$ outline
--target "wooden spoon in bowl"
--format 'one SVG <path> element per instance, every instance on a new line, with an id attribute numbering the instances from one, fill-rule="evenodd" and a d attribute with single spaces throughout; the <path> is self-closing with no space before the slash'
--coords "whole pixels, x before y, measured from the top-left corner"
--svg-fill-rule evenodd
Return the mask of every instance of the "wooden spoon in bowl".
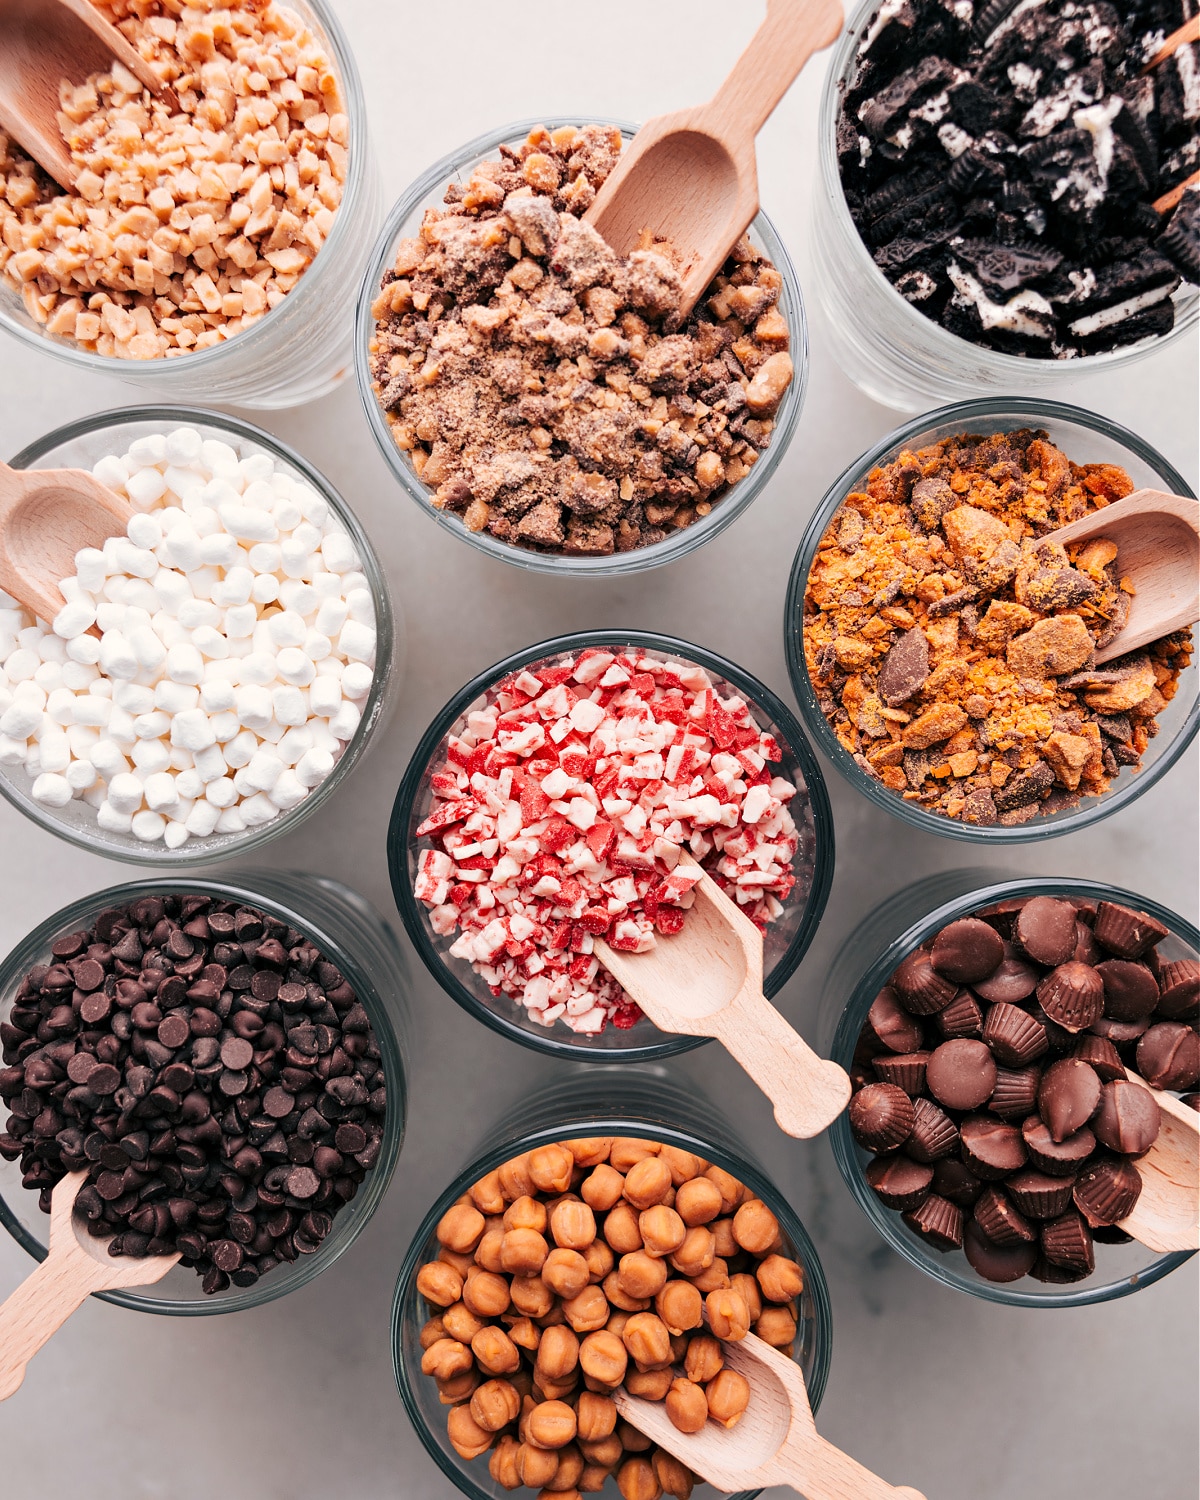
<path id="1" fill-rule="evenodd" d="M 821 1437 L 816 1430 L 802 1372 L 795 1362 L 751 1333 L 739 1341 L 721 1343 L 725 1365 L 744 1376 L 751 1388 L 749 1406 L 730 1430 L 710 1419 L 698 1433 L 684 1434 L 669 1421 L 664 1404 L 631 1396 L 621 1387 L 613 1395 L 621 1417 L 720 1491 L 727 1493 L 785 1484 L 811 1500 L 925 1500 L 918 1490 L 892 1486 Z"/>
<path id="2" fill-rule="evenodd" d="M 1040 539 L 1041 543 L 1074 544 L 1092 538 L 1105 538 L 1116 544 L 1118 574 L 1133 586 L 1128 618 L 1119 633 L 1094 655 L 1099 665 L 1200 620 L 1200 501 L 1144 488 Z"/>
<path id="3" fill-rule="evenodd" d="M 76 552 L 89 547 L 100 548 L 110 536 L 123 535 L 134 512 L 132 506 L 84 470 L 18 470 L 0 463 L 0 587 L 50 625 L 65 603 L 58 584 L 74 574 Z"/>
<path id="4" fill-rule="evenodd" d="M 680 934 L 657 938 L 655 948 L 645 953 L 618 952 L 596 939 L 593 952 L 661 1031 L 718 1038 L 773 1102 L 776 1122 L 790 1136 L 809 1138 L 825 1130 L 848 1104 L 851 1088 L 848 1075 L 837 1063 L 819 1058 L 763 995 L 763 940 L 760 931 L 706 873 L 694 887 L 696 898 Z M 678 867 L 695 871 L 701 867 L 685 852 Z"/>
<path id="5" fill-rule="evenodd" d="M 0 5 L 0 125 L 63 189 L 72 189 L 78 170 L 57 122 L 60 84 L 64 79 L 77 86 L 94 74 L 110 72 L 114 58 L 175 112 L 180 107 L 176 96 L 119 30 L 110 24 L 88 0 L 4 0 Z"/>
<path id="6" fill-rule="evenodd" d="M 840 0 L 769 0 L 766 19 L 714 98 L 708 104 L 648 120 L 625 150 L 585 217 L 618 255 L 628 256 L 645 230 L 669 239 L 678 255 L 684 290 L 681 314 L 686 318 L 759 210 L 755 137 L 813 53 L 830 45 L 841 30 L 843 15 Z"/>
<path id="7" fill-rule="evenodd" d="M 8 1398 L 20 1387 L 29 1361 L 91 1293 L 150 1285 L 159 1281 L 180 1261 L 180 1254 L 146 1257 L 108 1256 L 106 1241 L 90 1238 L 74 1215 L 75 1198 L 88 1177 L 83 1171 L 66 1175 L 53 1189 L 48 1255 L 0 1307 L 0 1402 Z"/>
<path id="8" fill-rule="evenodd" d="M 1147 1155 L 1133 1162 L 1142 1180 L 1142 1190 L 1134 1211 L 1117 1226 L 1154 1251 L 1165 1253 L 1200 1249 L 1200 1114 L 1174 1096 L 1155 1089 L 1128 1069 L 1129 1080 L 1147 1089 L 1159 1105 L 1161 1123 L 1159 1136 Z"/>

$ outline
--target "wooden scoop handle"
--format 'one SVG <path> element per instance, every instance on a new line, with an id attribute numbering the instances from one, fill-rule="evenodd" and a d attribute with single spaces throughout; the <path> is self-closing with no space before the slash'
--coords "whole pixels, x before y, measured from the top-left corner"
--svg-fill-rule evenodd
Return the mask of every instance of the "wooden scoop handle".
<path id="1" fill-rule="evenodd" d="M 820 1058 L 757 989 L 743 989 L 731 1005 L 711 1018 L 713 1033 L 771 1100 L 778 1125 L 787 1135 L 808 1139 L 821 1133 L 840 1115 L 850 1100 L 851 1086 L 847 1073 L 834 1062 Z"/>
<path id="2" fill-rule="evenodd" d="M 768 0 L 767 17 L 705 111 L 713 116 L 708 125 L 714 134 L 725 141 L 755 137 L 814 52 L 831 44 L 841 30 L 844 14 L 839 0 Z"/>
<path id="3" fill-rule="evenodd" d="M 51 1253 L 0 1306 L 0 1401 L 7 1399 L 20 1387 L 29 1361 L 99 1285 L 104 1286 L 103 1268 L 81 1257 L 61 1257 Z M 88 1274 L 89 1263 L 96 1274 Z"/>
<path id="4" fill-rule="evenodd" d="M 756 1482 L 787 1484 L 809 1500 L 897 1500 L 925 1500 L 924 1494 L 912 1487 L 892 1485 L 823 1438 L 809 1431 L 786 1441 L 774 1461 L 756 1474 Z"/>

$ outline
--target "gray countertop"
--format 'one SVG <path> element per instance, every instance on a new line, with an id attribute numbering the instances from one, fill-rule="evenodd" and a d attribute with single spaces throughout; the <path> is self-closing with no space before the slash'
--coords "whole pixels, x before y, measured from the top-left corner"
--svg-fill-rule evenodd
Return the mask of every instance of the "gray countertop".
<path id="1" fill-rule="evenodd" d="M 167 1320 L 89 1302 L 32 1365 L 22 1390 L 0 1409 L 0 1493 L 35 1500 L 208 1500 L 313 1500 L 326 1494 L 430 1500 L 451 1492 L 410 1428 L 393 1386 L 386 1327 L 394 1277 L 417 1221 L 495 1119 L 555 1065 L 470 1021 L 413 958 L 409 1134 L 387 1198 L 351 1252 L 306 1290 L 242 1316 Z M 1041 1312 L 998 1308 L 932 1283 L 885 1248 L 845 1193 L 826 1143 L 793 1143 L 776 1131 L 765 1103 L 728 1057 L 709 1046 L 674 1065 L 729 1116 L 809 1226 L 831 1285 L 835 1346 L 821 1430 L 894 1482 L 916 1485 L 932 1500 L 1028 1500 L 1063 1496 L 1189 1500 L 1197 1493 L 1197 1262 L 1135 1296 L 1092 1309 Z M 803 523 L 832 477 L 901 419 L 860 395 L 832 363 L 815 326 L 810 387 L 799 431 L 771 486 L 716 543 L 661 571 L 580 586 L 520 571 L 472 552 L 419 514 L 392 482 L 369 437 L 351 384 L 310 408 L 249 416 L 301 449 L 355 507 L 384 560 L 409 641 L 398 709 L 372 754 L 328 806 L 268 850 L 271 863 L 341 877 L 393 916 L 381 829 L 405 763 L 430 718 L 468 678 L 511 650 L 566 630 L 608 625 L 665 630 L 727 654 L 791 700 L 780 637 L 784 586 Z M 433 160 L 500 121 L 558 112 L 637 119 L 707 97 L 762 11 L 705 0 L 611 0 L 604 8 L 457 0 L 430 7 L 337 0 L 362 71 L 388 201 Z M 872 905 L 920 874 L 964 865 L 1101 877 L 1194 916 L 1197 904 L 1197 758 L 1195 748 L 1132 808 L 1078 835 L 993 855 L 910 830 L 858 797 L 826 766 L 839 846 L 833 892 L 817 940 L 778 1004 L 810 1033 L 824 974 L 839 945 Z M 1102 411 L 1140 433 L 1197 485 L 1197 342 L 1194 335 L 1127 372 L 1068 387 L 1063 398 Z M 130 868 L 71 849 L 0 802 L 0 952 L 70 899 L 132 876 Z M 0 353 L 0 456 L 74 417 L 139 401 L 120 381 L 87 377 L 7 339 Z M 761 196 L 805 272 L 822 59 L 813 64 L 760 137 Z M 30 1270 L 23 1251 L 0 1237 L 0 1298 Z"/>

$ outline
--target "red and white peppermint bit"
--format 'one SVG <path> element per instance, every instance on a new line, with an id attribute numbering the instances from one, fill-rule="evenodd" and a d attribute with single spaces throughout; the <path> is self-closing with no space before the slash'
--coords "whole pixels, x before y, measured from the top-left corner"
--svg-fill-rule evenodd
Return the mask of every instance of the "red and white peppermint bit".
<path id="1" fill-rule="evenodd" d="M 744 699 L 721 699 L 705 669 L 687 662 L 589 648 L 559 665 L 522 670 L 498 685 L 447 744 L 446 759 L 431 776 L 433 806 L 416 833 L 432 845 L 421 852 L 414 890 L 438 935 L 461 931 L 448 953 L 469 962 L 493 991 L 521 1002 L 542 1025 L 561 1020 L 574 1031 L 598 1035 L 608 1023 L 631 1027 L 642 1013 L 593 955 L 593 939 L 601 936 L 615 950 L 642 952 L 682 928 L 698 875 L 676 868 L 685 847 L 761 928 L 778 917 L 795 882 L 792 865 L 800 840 L 787 806 L 798 788 L 769 769 L 782 758 L 778 743 L 756 724 Z"/>

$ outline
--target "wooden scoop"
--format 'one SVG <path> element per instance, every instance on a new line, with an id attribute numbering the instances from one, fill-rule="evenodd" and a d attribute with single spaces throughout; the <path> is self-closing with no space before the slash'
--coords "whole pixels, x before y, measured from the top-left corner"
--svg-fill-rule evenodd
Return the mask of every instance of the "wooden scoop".
<path id="1" fill-rule="evenodd" d="M 110 71 L 114 57 L 146 87 L 168 103 L 173 112 L 179 109 L 178 98 L 120 32 L 101 16 L 89 0 L 0 0 L 0 128 L 12 136 L 62 188 L 72 189 L 78 170 L 57 122 L 60 83 L 64 80 L 79 86 L 91 75 Z"/>
<path id="2" fill-rule="evenodd" d="M 124 534 L 134 508 L 86 471 L 78 470 L 17 470 L 0 463 L 0 587 L 49 624 L 65 604 L 59 586 L 60 581 L 74 574 L 76 552 L 89 547 L 100 548 L 109 537 Z M 5 0 L 0 0 L 1 15 Z"/>
<path id="3" fill-rule="evenodd" d="M 751 1386 L 749 1407 L 731 1430 L 710 1419 L 698 1433 L 686 1434 L 673 1427 L 663 1404 L 628 1395 L 622 1387 L 613 1394 L 620 1416 L 718 1490 L 735 1493 L 784 1483 L 811 1500 L 925 1500 L 914 1488 L 892 1486 L 820 1436 L 816 1431 L 802 1372 L 793 1361 L 751 1333 L 740 1341 L 721 1344 L 725 1365 L 743 1375 Z"/>
<path id="4" fill-rule="evenodd" d="M 0 1307 L 0 1402 L 11 1396 L 21 1385 L 28 1362 L 92 1293 L 145 1286 L 158 1282 L 181 1258 L 176 1254 L 150 1257 L 108 1256 L 106 1242 L 89 1237 L 73 1214 L 75 1198 L 88 1177 L 83 1171 L 65 1176 L 52 1191 L 49 1255 Z"/>
<path id="5" fill-rule="evenodd" d="M 715 1037 L 726 1047 L 771 1100 L 778 1125 L 791 1136 L 807 1138 L 823 1132 L 847 1105 L 851 1090 L 849 1076 L 835 1062 L 820 1059 L 763 996 L 763 939 L 758 929 L 706 873 L 694 888 L 696 899 L 680 934 L 658 938 L 654 949 L 643 954 L 618 952 L 596 939 L 593 952 L 660 1030 L 684 1035 Z M 696 870 L 701 867 L 685 852 L 679 867 Z"/>
<path id="6" fill-rule="evenodd" d="M 1040 539 L 1064 545 L 1092 538 L 1106 538 L 1118 545 L 1117 566 L 1120 578 L 1127 578 L 1134 588 L 1128 620 L 1114 639 L 1096 653 L 1095 660 L 1100 664 L 1157 640 L 1200 619 L 1200 501 L 1144 488 Z"/>
<path id="7" fill-rule="evenodd" d="M 1200 1114 L 1171 1095 L 1154 1089 L 1135 1073 L 1127 1070 L 1129 1079 L 1147 1089 L 1157 1101 L 1161 1115 L 1160 1134 L 1147 1155 L 1133 1162 L 1142 1179 L 1142 1191 L 1132 1214 L 1117 1226 L 1154 1251 L 1164 1253 L 1200 1249 Z"/>
<path id="8" fill-rule="evenodd" d="M 684 287 L 682 314 L 687 316 L 759 210 L 754 139 L 813 52 L 830 45 L 842 27 L 840 0 L 769 0 L 766 19 L 717 94 L 708 104 L 649 120 L 631 141 L 585 217 L 618 255 L 628 256 L 645 230 L 670 240 L 677 254 Z"/>

